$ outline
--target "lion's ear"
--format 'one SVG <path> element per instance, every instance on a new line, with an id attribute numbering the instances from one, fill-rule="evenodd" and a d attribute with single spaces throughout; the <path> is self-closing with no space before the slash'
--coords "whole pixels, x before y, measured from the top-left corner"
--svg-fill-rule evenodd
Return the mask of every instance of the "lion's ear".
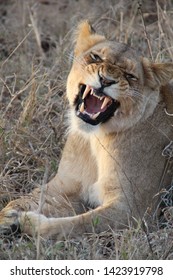
<path id="1" fill-rule="evenodd" d="M 105 37 L 96 33 L 92 26 L 90 25 L 88 21 L 82 21 L 78 26 L 75 36 L 75 47 L 74 52 L 75 56 L 77 56 L 84 52 L 96 44 L 105 40 Z"/>
<path id="2" fill-rule="evenodd" d="M 145 58 L 144 57 L 142 61 L 144 72 L 144 83 L 152 88 L 163 86 L 167 84 L 173 77 L 173 63 L 154 63 Z"/>

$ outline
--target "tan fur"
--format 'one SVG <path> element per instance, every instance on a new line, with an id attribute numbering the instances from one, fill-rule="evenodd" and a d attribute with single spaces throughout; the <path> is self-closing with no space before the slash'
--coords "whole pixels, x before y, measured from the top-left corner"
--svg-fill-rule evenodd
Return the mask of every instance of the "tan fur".
<path id="1" fill-rule="evenodd" d="M 170 184 L 172 176 L 169 172 L 162 178 L 166 160 L 162 155 L 162 150 L 172 139 L 171 117 L 165 114 L 165 106 L 172 107 L 172 92 L 167 84 L 173 76 L 173 63 L 151 63 L 148 59 L 141 56 L 134 50 L 123 44 L 109 41 L 103 36 L 96 34 L 86 21 L 79 25 L 75 39 L 74 61 L 67 82 L 67 96 L 70 104 L 69 123 L 69 133 L 57 174 L 53 180 L 48 183 L 44 190 L 44 202 L 42 206 L 41 215 L 37 213 L 40 189 L 35 189 L 33 193 L 27 196 L 11 202 L 0 212 L 0 227 L 3 232 L 15 224 L 19 224 L 22 230 L 28 234 L 40 233 L 44 237 L 55 235 L 60 238 L 69 236 L 78 236 L 86 232 L 106 230 L 110 228 L 115 230 L 127 227 L 131 221 L 142 221 L 145 212 L 154 202 L 154 197 L 161 187 L 166 187 Z M 104 123 L 93 126 L 85 122 L 76 116 L 74 102 L 78 95 L 80 84 L 85 84 L 97 89 L 100 85 L 99 75 L 103 75 L 106 81 L 115 81 L 115 83 L 104 88 L 104 94 L 120 102 L 120 107 L 115 111 L 114 116 Z M 91 53 L 99 56 L 102 61 L 92 62 Z"/>

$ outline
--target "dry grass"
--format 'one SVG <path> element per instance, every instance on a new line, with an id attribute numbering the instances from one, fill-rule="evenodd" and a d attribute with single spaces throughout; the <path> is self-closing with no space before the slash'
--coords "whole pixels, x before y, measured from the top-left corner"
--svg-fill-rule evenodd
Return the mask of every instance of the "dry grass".
<path id="1" fill-rule="evenodd" d="M 65 96 L 65 84 L 71 61 L 72 48 L 71 43 L 71 36 L 77 22 L 84 18 L 89 18 L 97 30 L 116 40 L 130 44 L 145 55 L 150 56 L 155 60 L 173 61 L 173 1 L 148 1 L 140 7 L 139 1 L 108 1 L 84 0 L 75 1 L 31 0 L 26 1 L 18 0 L 0 0 L 0 7 L 0 143 L 0 210 L 4 207 L 9 201 L 31 191 L 35 186 L 43 183 L 45 179 L 50 179 L 56 172 L 61 152 L 65 139 L 65 110 L 69 108 Z M 17 238 L 12 236 L 0 238 L 0 259 L 127 259 L 173 259 L 173 235 L 171 231 L 170 212 L 166 217 L 166 228 L 145 233 L 139 225 L 136 229 L 132 228 L 123 232 L 115 232 L 89 235 L 80 240 L 68 240 L 61 242 L 38 240 L 22 235 Z"/>

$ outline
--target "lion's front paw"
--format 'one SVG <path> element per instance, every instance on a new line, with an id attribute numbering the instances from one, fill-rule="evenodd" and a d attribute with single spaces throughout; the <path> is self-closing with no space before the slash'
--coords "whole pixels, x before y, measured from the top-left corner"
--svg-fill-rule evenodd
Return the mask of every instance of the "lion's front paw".
<path id="1" fill-rule="evenodd" d="M 20 233 L 19 215 L 19 212 L 17 210 L 8 208 L 4 208 L 0 213 L 0 234 L 3 235 L 9 235 L 13 234 Z"/>
<path id="2" fill-rule="evenodd" d="M 0 235 L 9 235 L 18 233 L 23 232 L 29 235 L 33 236 L 36 234 L 42 233 L 45 226 L 45 224 L 47 228 L 47 218 L 43 215 L 30 211 L 26 212 L 22 211 L 18 211 L 12 208 L 4 208 L 0 213 Z"/>
<path id="3" fill-rule="evenodd" d="M 20 219 L 21 230 L 29 235 L 34 236 L 37 234 L 41 234 L 42 235 L 43 230 L 46 224 L 47 227 L 47 217 L 43 215 L 36 212 L 30 211 L 27 212 L 21 212 Z"/>

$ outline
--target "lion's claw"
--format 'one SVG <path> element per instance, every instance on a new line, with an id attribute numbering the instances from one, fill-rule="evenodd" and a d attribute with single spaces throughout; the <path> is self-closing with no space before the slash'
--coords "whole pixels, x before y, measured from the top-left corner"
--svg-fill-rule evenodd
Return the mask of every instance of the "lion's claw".
<path id="1" fill-rule="evenodd" d="M 3 209 L 0 213 L 0 235 L 8 235 L 21 233 L 20 232 L 19 216 L 19 212 L 13 209 Z"/>

